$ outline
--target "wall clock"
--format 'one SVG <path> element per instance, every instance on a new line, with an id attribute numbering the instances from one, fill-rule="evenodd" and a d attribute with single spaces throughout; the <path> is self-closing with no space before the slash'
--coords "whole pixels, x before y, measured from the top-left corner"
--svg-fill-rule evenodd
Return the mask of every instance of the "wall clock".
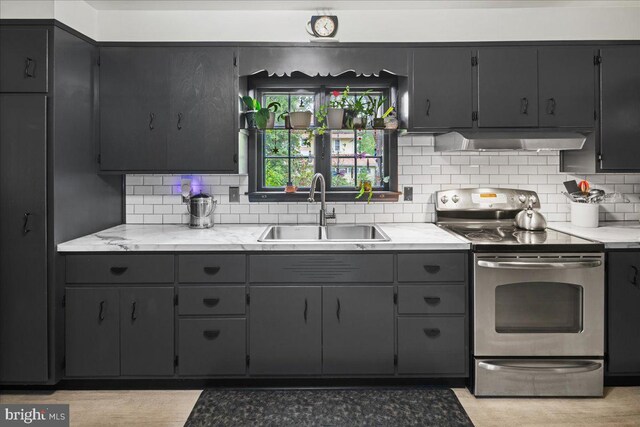
<path id="1" fill-rule="evenodd" d="M 338 29 L 338 20 L 337 16 L 333 15 L 319 15 L 315 16 L 312 16 L 310 21 L 307 24 L 307 32 L 311 35 L 315 37 L 322 38 L 330 38 L 335 37 Z"/>

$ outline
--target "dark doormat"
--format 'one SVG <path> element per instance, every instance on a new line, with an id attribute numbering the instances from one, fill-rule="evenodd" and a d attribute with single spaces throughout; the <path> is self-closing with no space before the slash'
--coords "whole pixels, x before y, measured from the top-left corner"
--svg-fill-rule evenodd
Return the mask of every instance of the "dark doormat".
<path id="1" fill-rule="evenodd" d="M 375 388 L 360 389 L 204 389 L 185 424 L 189 427 L 212 426 L 439 426 L 474 426 L 452 390 L 444 388 L 405 388 L 401 389 Z"/>

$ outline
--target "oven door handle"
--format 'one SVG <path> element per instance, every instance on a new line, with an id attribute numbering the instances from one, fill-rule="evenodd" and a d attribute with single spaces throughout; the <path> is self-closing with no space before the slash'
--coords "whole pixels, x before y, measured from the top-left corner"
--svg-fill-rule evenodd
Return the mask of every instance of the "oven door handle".
<path id="1" fill-rule="evenodd" d="M 499 259 L 494 261 L 484 260 L 478 260 L 477 265 L 481 267 L 500 269 L 562 269 L 585 268 L 592 268 L 602 266 L 602 260 L 563 261 L 539 262 L 515 261 L 504 261 Z"/>
<path id="2" fill-rule="evenodd" d="M 479 362 L 478 366 L 485 369 L 493 371 L 516 372 L 548 373 L 561 374 L 583 373 L 597 370 L 601 368 L 603 364 L 596 362 L 577 362 L 559 363 L 558 366 L 515 366 L 506 361 L 505 362 L 497 361 L 483 362 Z"/>

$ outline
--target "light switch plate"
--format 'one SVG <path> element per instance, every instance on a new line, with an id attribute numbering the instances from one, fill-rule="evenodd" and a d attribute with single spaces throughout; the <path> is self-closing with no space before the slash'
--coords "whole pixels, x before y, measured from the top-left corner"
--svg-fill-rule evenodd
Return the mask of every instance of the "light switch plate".
<path id="1" fill-rule="evenodd" d="M 229 203 L 238 203 L 240 202 L 240 198 L 239 187 L 229 187 Z"/>
<path id="2" fill-rule="evenodd" d="M 407 186 L 406 185 L 403 189 L 404 202 L 405 201 L 412 201 L 413 199 L 413 187 Z"/>

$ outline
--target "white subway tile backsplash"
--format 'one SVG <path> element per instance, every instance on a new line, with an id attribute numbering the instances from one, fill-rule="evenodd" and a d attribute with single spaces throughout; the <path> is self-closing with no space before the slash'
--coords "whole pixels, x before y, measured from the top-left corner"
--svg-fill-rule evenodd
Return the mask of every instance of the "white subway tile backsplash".
<path id="1" fill-rule="evenodd" d="M 640 174 L 607 174 L 574 176 L 558 172 L 559 156 L 557 152 L 528 152 L 436 153 L 433 149 L 433 137 L 427 135 L 399 137 L 398 180 L 401 189 L 405 186 L 413 186 L 413 201 L 392 203 L 330 202 L 327 209 L 335 209 L 340 223 L 403 222 L 429 222 L 435 220 L 434 191 L 467 187 L 482 187 L 491 186 L 520 188 L 538 192 L 544 213 L 549 221 L 569 221 L 570 206 L 565 197 L 559 193 L 564 190 L 562 183 L 570 179 L 587 179 L 593 185 L 608 192 L 615 191 L 623 193 L 632 201 L 628 204 L 602 204 L 600 210 L 601 220 L 638 220 L 640 216 Z M 126 176 L 126 223 L 188 223 L 187 207 L 182 203 L 180 184 L 182 178 L 190 178 L 196 191 L 212 193 L 217 202 L 214 218 L 215 223 L 315 223 L 318 219 L 319 203 L 249 203 L 246 194 L 249 177 L 234 175 L 147 175 L 135 174 Z M 229 186 L 240 186 L 240 203 L 228 203 Z"/>

